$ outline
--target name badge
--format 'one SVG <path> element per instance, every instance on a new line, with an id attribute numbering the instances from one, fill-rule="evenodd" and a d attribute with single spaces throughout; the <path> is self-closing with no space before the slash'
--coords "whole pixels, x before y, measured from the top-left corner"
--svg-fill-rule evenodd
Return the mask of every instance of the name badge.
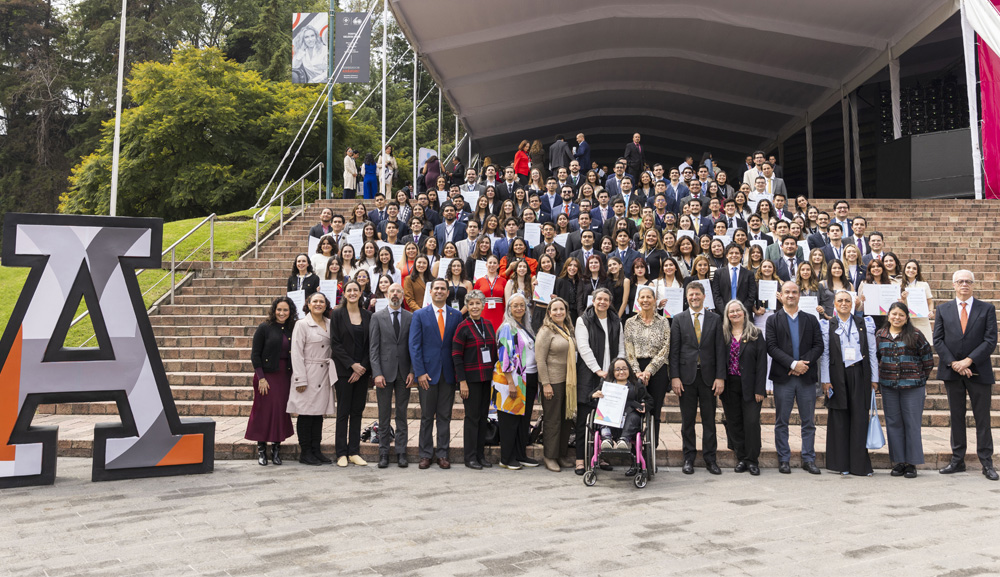
<path id="1" fill-rule="evenodd" d="M 459 302 L 456 300 L 449 302 L 449 306 L 457 310 L 460 310 Z"/>
<path id="2" fill-rule="evenodd" d="M 589 297 L 588 295 L 587 306 L 588 307 L 592 306 L 593 302 L 593 297 L 591 294 Z"/>
<path id="3" fill-rule="evenodd" d="M 857 350 L 852 347 L 848 348 L 844 351 L 844 357 L 845 361 L 857 361 Z"/>
<path id="4" fill-rule="evenodd" d="M 495 309 L 496 307 L 496 302 L 491 299 L 488 299 L 487 306 L 488 309 Z"/>
<path id="5" fill-rule="evenodd" d="M 482 363 L 491 363 L 492 361 L 491 355 L 491 351 L 487 348 L 482 348 L 481 351 Z"/>

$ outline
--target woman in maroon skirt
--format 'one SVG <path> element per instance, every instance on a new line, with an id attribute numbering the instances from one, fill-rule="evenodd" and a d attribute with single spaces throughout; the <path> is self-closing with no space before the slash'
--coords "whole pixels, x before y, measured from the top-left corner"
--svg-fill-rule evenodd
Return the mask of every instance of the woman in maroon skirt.
<path id="1" fill-rule="evenodd" d="M 276 465 L 281 465 L 280 453 L 280 443 L 291 436 L 294 431 L 291 418 L 286 409 L 289 397 L 292 367 L 290 356 L 292 330 L 295 323 L 294 305 L 288 297 L 279 297 L 273 301 L 266 321 L 259 325 L 253 337 L 251 360 L 255 371 L 253 379 L 254 393 L 253 404 L 249 418 L 245 438 L 257 442 L 257 458 L 260 465 L 268 465 L 267 443 L 272 443 L 271 460 Z"/>

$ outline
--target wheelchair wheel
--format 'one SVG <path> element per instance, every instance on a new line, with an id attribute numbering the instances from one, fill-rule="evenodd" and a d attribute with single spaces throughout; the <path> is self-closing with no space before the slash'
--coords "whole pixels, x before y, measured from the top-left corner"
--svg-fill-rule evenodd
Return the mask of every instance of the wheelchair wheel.
<path id="1" fill-rule="evenodd" d="M 585 473 L 583 477 L 583 481 L 586 486 L 591 487 L 595 485 L 597 481 L 596 473 L 591 470 Z"/>
<path id="2" fill-rule="evenodd" d="M 655 475 L 658 469 L 656 462 L 655 429 L 654 417 L 651 415 L 647 415 L 646 420 L 646 427 L 643 436 L 643 456 L 646 461 L 646 466 L 648 475 L 651 479 Z"/>
<path id="3" fill-rule="evenodd" d="M 648 479 L 646 473 L 640 472 L 634 478 L 634 484 L 636 488 L 640 489 L 644 488 L 647 484 Z"/>
<path id="4" fill-rule="evenodd" d="M 585 460 L 584 467 L 586 472 L 585 475 L 585 483 L 587 474 L 592 474 L 593 469 L 592 464 L 593 458 L 595 453 L 595 449 L 593 436 L 591 433 L 593 416 L 592 414 L 588 417 L 587 426 L 584 433 L 586 438 L 584 441 L 585 445 Z"/>

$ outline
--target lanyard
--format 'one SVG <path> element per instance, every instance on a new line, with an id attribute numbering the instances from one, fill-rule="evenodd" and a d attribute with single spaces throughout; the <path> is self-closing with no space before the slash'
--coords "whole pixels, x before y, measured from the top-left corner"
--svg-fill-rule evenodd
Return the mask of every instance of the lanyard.
<path id="1" fill-rule="evenodd" d="M 470 318 L 471 323 L 474 328 L 477 337 L 482 340 L 485 344 L 486 341 L 484 328 L 480 328 L 479 322 Z"/>
<path id="2" fill-rule="evenodd" d="M 489 283 L 489 297 L 493 297 L 493 295 L 494 287 L 499 278 L 499 276 L 498 276 L 491 281 L 489 281 L 489 277 L 488 276 L 486 277 Z"/>
<path id="3" fill-rule="evenodd" d="M 591 279 L 591 282 L 593 290 L 596 290 L 598 286 L 599 280 L 597 280 Z"/>

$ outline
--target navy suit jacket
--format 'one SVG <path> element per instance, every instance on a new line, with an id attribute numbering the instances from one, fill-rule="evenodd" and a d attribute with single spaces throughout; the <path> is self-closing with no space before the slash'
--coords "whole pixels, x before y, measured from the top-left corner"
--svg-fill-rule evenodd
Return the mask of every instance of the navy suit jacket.
<path id="1" fill-rule="evenodd" d="M 455 384 L 454 368 L 451 357 L 452 343 L 456 330 L 462 319 L 461 312 L 445 305 L 445 335 L 442 341 L 437 321 L 436 312 L 433 305 L 424 307 L 414 312 L 411 320 L 409 338 L 409 349 L 413 374 L 418 378 L 424 374 L 428 375 L 431 385 L 443 381 L 449 384 Z"/>
<path id="2" fill-rule="evenodd" d="M 591 153 L 589 144 L 585 140 L 578 143 L 576 152 L 573 157 L 579 162 L 580 166 L 581 172 L 585 173 L 591 169 Z"/>
<path id="3" fill-rule="evenodd" d="M 382 219 L 379 215 L 379 210 L 375 209 L 368 212 L 368 217 L 371 222 L 377 227 Z M 384 209 L 383 212 L 384 214 Z"/>
<path id="4" fill-rule="evenodd" d="M 579 218 L 580 208 L 578 204 L 570 202 L 572 203 L 569 203 L 570 209 L 568 216 L 571 221 Z M 565 214 L 566 206 L 566 202 L 560 204 L 555 212 L 550 214 L 550 219 L 554 222 L 556 217 L 560 214 Z"/>
<path id="5" fill-rule="evenodd" d="M 554 199 L 551 204 L 547 193 L 544 193 L 539 196 L 541 202 L 540 209 L 541 212 L 550 214 L 553 212 L 553 208 L 562 204 L 562 200 L 561 196 L 557 193 Z"/>
<path id="6" fill-rule="evenodd" d="M 634 249 L 630 248 L 625 251 L 625 256 L 621 258 L 620 250 L 616 247 L 608 256 L 616 256 L 622 259 L 625 270 L 625 276 L 627 277 L 631 276 L 633 264 L 636 258 L 642 255 Z"/>
<path id="7" fill-rule="evenodd" d="M 997 326 L 995 305 L 975 298 L 968 312 L 968 322 L 964 334 L 961 329 L 959 305 L 954 298 L 937 306 L 933 333 L 934 349 L 940 357 L 937 378 L 947 381 L 963 378 L 951 369 L 951 363 L 968 357 L 973 360 L 971 382 L 992 385 L 995 381 L 990 357 L 997 344 Z"/>
<path id="8" fill-rule="evenodd" d="M 605 220 L 602 216 L 600 207 L 591 208 L 590 214 L 592 223 L 590 228 L 599 232 L 602 231 Z M 609 219 L 614 217 L 614 213 L 611 207 L 609 205 L 606 210 Z"/>
<path id="9" fill-rule="evenodd" d="M 493 248 L 493 252 L 499 260 L 508 255 L 510 249 L 510 245 L 513 239 L 509 240 L 504 236 L 499 239 L 494 243 Z M 522 238 L 518 236 L 514 238 Z"/>
<path id="10" fill-rule="evenodd" d="M 467 237 L 466 232 L 467 225 L 463 222 L 456 220 L 454 224 L 454 229 L 452 241 L 456 243 L 461 240 L 463 240 Z M 437 239 L 439 250 L 443 248 L 446 241 L 446 224 L 442 223 L 434 227 L 434 235 Z"/>
<path id="11" fill-rule="evenodd" d="M 609 194 L 609 199 L 621 194 L 620 182 L 617 177 L 613 172 L 612 174 L 607 177 L 605 184 L 605 188 Z"/>
<path id="12" fill-rule="evenodd" d="M 767 319 L 765 330 L 768 354 L 773 358 L 769 377 L 775 384 L 785 384 L 791 379 L 789 373 L 793 361 L 801 360 L 809 362 L 809 369 L 801 377 L 805 383 L 817 383 L 819 378 L 818 366 L 820 358 L 824 350 L 824 345 L 821 328 L 818 319 L 810 314 L 800 310 L 797 315 L 799 334 L 799 358 L 792 358 L 792 346 L 788 314 L 782 308 Z"/>

